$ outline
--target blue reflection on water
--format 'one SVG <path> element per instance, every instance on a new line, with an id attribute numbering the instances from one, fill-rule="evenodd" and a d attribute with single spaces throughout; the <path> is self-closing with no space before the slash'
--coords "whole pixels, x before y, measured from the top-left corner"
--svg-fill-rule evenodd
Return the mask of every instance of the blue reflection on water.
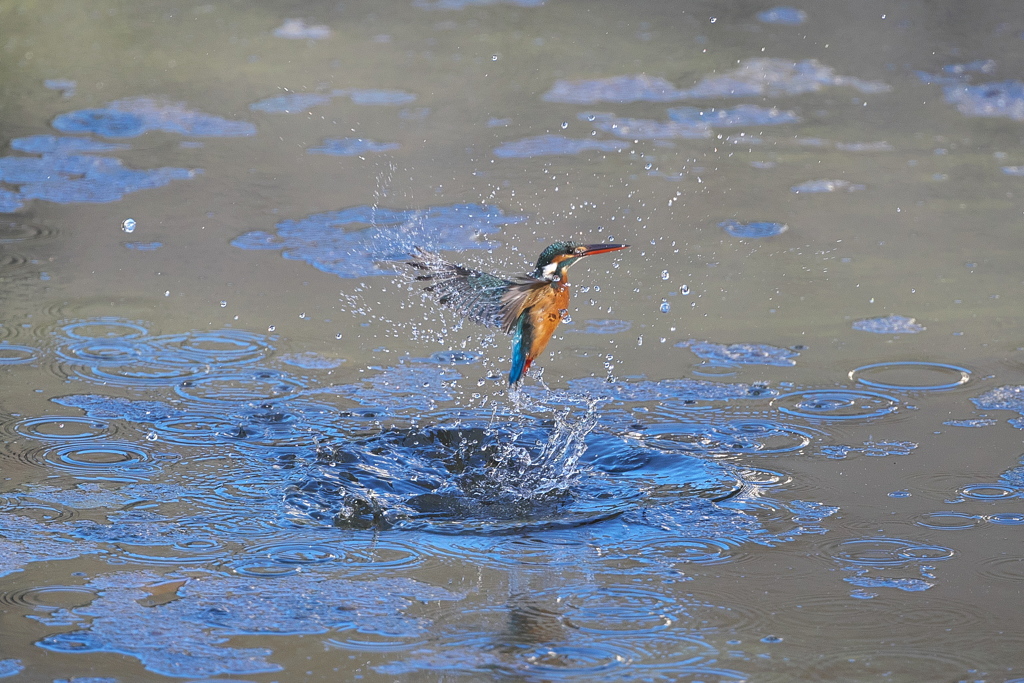
<path id="1" fill-rule="evenodd" d="M 760 12 L 756 15 L 758 20 L 763 23 L 791 26 L 801 25 L 807 21 L 807 12 L 792 7 L 780 6 Z"/>
<path id="2" fill-rule="evenodd" d="M 144 189 L 161 187 L 174 180 L 194 178 L 202 170 L 169 167 L 139 170 L 125 167 L 120 159 L 114 157 L 98 156 L 92 153 L 127 149 L 126 145 L 105 143 L 83 138 L 39 135 L 12 140 L 11 147 L 16 150 L 38 154 L 38 156 L 7 156 L 0 158 L 0 181 L 18 187 L 16 192 L 0 189 L 0 211 L 15 211 L 28 200 L 39 199 L 59 203 L 93 202 L 102 203 L 117 201 L 127 194 Z"/>
<path id="3" fill-rule="evenodd" d="M 381 638 L 404 650 L 379 672 L 430 670 L 439 665 L 421 645 L 436 637 L 438 604 L 467 600 L 456 588 L 432 586 L 394 572 L 440 563 L 469 561 L 496 570 L 562 566 L 598 572 L 683 579 L 679 567 L 730 562 L 746 544 L 776 545 L 806 534 L 821 534 L 835 508 L 811 501 L 779 501 L 765 495 L 779 475 L 736 467 L 721 456 L 794 453 L 816 438 L 816 432 L 764 419 L 709 423 L 680 419 L 700 403 L 719 405 L 739 400 L 763 406 L 776 392 L 764 386 L 689 380 L 573 381 L 566 392 L 524 391 L 519 403 L 472 410 L 457 406 L 457 382 L 480 358 L 474 353 L 444 352 L 369 371 L 361 381 L 338 383 L 327 375 L 338 365 L 311 354 L 278 354 L 271 336 L 230 329 L 154 335 L 146 322 L 107 317 L 64 321 L 35 356 L 87 387 L 53 401 L 86 413 L 66 436 L 58 415 L 36 425 L 30 416 L 4 427 L 40 446 L 22 451 L 50 476 L 3 497 L 15 509 L 58 517 L 47 523 L 16 515 L 5 516 L 0 571 L 18 571 L 31 562 L 99 554 L 113 564 L 131 563 L 137 569 L 95 575 L 80 588 L 95 596 L 85 607 L 42 606 L 31 616 L 54 630 L 37 644 L 55 652 L 116 652 L 137 658 L 148 671 L 181 677 L 277 671 L 272 650 L 227 645 L 231 635 L 330 634 L 339 648 Z M 591 580 L 582 582 L 567 613 L 586 629 L 554 640 L 567 656 L 565 670 L 586 670 L 616 648 L 628 653 L 658 637 L 680 657 L 664 663 L 666 670 L 711 671 L 717 650 L 691 629 L 668 628 L 662 614 L 678 619 L 701 605 L 675 606 L 662 593 L 621 582 L 601 588 L 601 600 L 622 603 L 618 610 L 597 609 Z M 445 651 L 469 672 L 484 661 L 504 672 L 537 672 L 532 650 L 478 650 L 473 641 L 473 606 L 466 604 L 460 628 L 446 637 Z M 629 419 L 619 405 L 654 402 L 661 412 L 644 436 L 618 430 Z M 118 395 L 117 378 L 147 377 L 145 395 Z M 514 609 L 530 615 L 536 602 L 527 599 Z"/>
<path id="4" fill-rule="evenodd" d="M 754 105 L 740 105 L 734 108 L 717 108 L 677 107 L 668 109 L 668 115 L 671 120 L 688 125 L 706 124 L 715 127 L 736 127 L 747 126 L 780 125 L 792 123 L 799 123 L 802 119 L 793 111 L 782 110 Z"/>
<path id="5" fill-rule="evenodd" d="M 743 222 L 733 219 L 729 219 L 718 224 L 727 232 L 734 237 L 750 239 L 757 239 L 779 235 L 788 230 L 788 225 L 780 223 L 763 221 L 759 222 Z"/>
<path id="6" fill-rule="evenodd" d="M 1001 117 L 1024 122 L 1024 84 L 1020 81 L 1004 81 L 974 85 L 952 84 L 944 86 L 944 93 L 946 101 L 956 106 L 959 111 L 966 116 L 983 117 Z"/>
<path id="7" fill-rule="evenodd" d="M 866 94 L 884 93 L 893 89 L 888 84 L 837 74 L 835 70 L 813 59 L 796 62 L 775 58 L 756 58 L 744 60 L 733 70 L 705 77 L 691 88 L 679 89 L 665 79 L 644 74 L 584 80 L 559 80 L 542 97 L 545 101 L 581 104 L 595 104 L 601 102 L 625 103 L 638 101 L 665 102 L 691 99 L 754 97 L 758 96 L 779 97 L 819 91 L 827 87 L 849 87 Z"/>
<path id="8" fill-rule="evenodd" d="M 396 143 L 382 143 L 367 139 L 359 138 L 342 138 L 340 139 L 325 139 L 320 147 L 308 148 L 306 153 L 315 154 L 321 154 L 341 156 L 354 156 L 365 153 L 376 153 L 398 149 L 400 145 Z"/>
<path id="9" fill-rule="evenodd" d="M 505 143 L 494 149 L 495 156 L 503 158 L 531 158 L 541 156 L 575 155 L 588 151 L 615 152 L 630 148 L 630 143 L 613 140 L 601 140 L 590 138 L 574 139 L 559 135 L 550 134 L 525 138 Z"/>
<path id="10" fill-rule="evenodd" d="M 495 243 L 482 240 L 483 236 L 498 232 L 502 226 L 524 222 L 527 216 L 504 214 L 498 207 L 476 204 L 457 204 L 418 210 L 395 211 L 374 206 L 364 206 L 313 215 L 300 220 L 278 222 L 276 234 L 259 231 L 247 233 L 233 240 L 232 245 L 244 249 L 281 249 L 285 258 L 303 260 L 320 270 L 346 278 L 393 273 L 377 263 L 403 260 L 410 256 L 415 246 L 428 245 L 437 250 L 457 250 L 494 247 Z M 355 230 L 351 227 L 368 226 Z"/>
<path id="11" fill-rule="evenodd" d="M 266 98 L 249 105 L 249 110 L 270 113 L 292 113 L 304 111 L 312 107 L 324 104 L 337 97 L 348 97 L 356 105 L 380 105 L 391 106 L 411 103 L 418 98 L 415 94 L 400 90 L 388 89 L 335 89 L 324 92 L 302 93 L 290 93 Z"/>
<path id="12" fill-rule="evenodd" d="M 58 115 L 52 123 L 53 127 L 61 132 L 92 133 L 105 137 L 118 138 L 136 137 L 150 131 L 158 130 L 190 136 L 205 136 L 225 137 L 252 136 L 256 134 L 256 127 L 248 122 L 232 120 L 188 109 L 184 103 L 154 98 L 138 97 L 113 101 L 101 108 L 80 110 Z"/>

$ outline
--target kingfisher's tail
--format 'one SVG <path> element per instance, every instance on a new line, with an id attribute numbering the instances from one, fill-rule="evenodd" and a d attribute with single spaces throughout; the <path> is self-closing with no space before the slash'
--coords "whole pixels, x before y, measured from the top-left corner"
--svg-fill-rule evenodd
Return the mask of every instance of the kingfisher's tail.
<path id="1" fill-rule="evenodd" d="M 512 364 L 509 374 L 509 382 L 510 386 L 518 382 L 529 368 L 533 359 L 527 356 L 531 345 L 530 332 L 526 323 L 528 316 L 527 312 L 523 312 L 519 317 L 513 333 L 512 352 Z"/>

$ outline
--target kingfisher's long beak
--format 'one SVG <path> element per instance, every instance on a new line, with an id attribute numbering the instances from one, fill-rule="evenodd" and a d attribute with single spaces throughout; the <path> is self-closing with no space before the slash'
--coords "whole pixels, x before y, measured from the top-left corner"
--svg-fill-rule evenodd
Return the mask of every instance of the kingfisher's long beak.
<path id="1" fill-rule="evenodd" d="M 631 245 L 617 244 L 594 244 L 585 246 L 577 253 L 581 257 L 604 253 L 627 248 Z"/>

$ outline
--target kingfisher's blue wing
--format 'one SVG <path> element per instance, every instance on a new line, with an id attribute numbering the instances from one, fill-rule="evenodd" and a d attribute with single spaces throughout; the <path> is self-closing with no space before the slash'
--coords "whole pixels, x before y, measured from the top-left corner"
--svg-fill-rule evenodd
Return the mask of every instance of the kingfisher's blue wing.
<path id="1" fill-rule="evenodd" d="M 503 302 L 507 293 L 517 286 L 517 282 L 448 262 L 438 255 L 417 247 L 409 265 L 425 272 L 415 279 L 431 283 L 425 289 L 433 294 L 441 304 L 452 308 L 461 315 L 477 323 L 511 332 L 504 323 L 509 306 Z"/>

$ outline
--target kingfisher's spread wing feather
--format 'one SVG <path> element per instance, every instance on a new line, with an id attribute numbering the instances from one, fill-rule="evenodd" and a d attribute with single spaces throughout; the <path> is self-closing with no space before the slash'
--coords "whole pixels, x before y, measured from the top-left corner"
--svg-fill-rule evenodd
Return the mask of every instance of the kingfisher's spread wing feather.
<path id="1" fill-rule="evenodd" d="M 510 280 L 448 262 L 436 254 L 417 247 L 408 265 L 426 272 L 415 279 L 430 282 L 426 290 L 432 292 L 439 302 L 454 309 L 461 315 L 476 323 L 498 328 L 507 333 L 511 333 L 522 310 L 529 300 L 529 291 L 538 284 L 546 284 L 546 281 L 522 276 Z"/>
<path id="2" fill-rule="evenodd" d="M 502 316 L 500 322 L 501 329 L 507 333 L 512 333 L 516 328 L 522 313 L 537 303 L 542 297 L 546 288 L 550 288 L 551 282 L 547 280 L 534 278 L 529 276 L 518 276 L 512 281 L 501 299 L 501 306 Z"/>

